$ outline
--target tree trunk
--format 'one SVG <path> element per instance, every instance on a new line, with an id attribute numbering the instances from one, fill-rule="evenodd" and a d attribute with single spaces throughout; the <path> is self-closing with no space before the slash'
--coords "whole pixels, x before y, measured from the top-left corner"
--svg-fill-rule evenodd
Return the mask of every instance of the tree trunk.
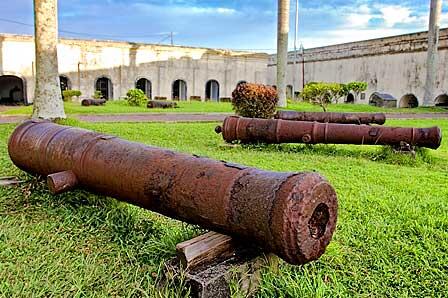
<path id="1" fill-rule="evenodd" d="M 35 26 L 35 44 L 36 66 L 36 79 L 33 112 L 33 118 L 51 119 L 66 118 L 59 82 L 58 61 L 57 53 L 58 35 L 57 12 L 57 0 L 34 0 Z"/>
<path id="2" fill-rule="evenodd" d="M 279 98 L 279 107 L 287 107 L 286 92 L 286 72 L 288 53 L 288 44 L 289 22 L 290 0 L 278 0 L 278 21 L 277 44 L 277 90 Z"/>
<path id="3" fill-rule="evenodd" d="M 435 93 L 436 82 L 438 71 L 437 62 L 438 58 L 437 55 L 439 40 L 439 23 L 441 11 L 442 4 L 442 0 L 431 0 L 430 9 L 430 15 L 428 37 L 428 44 L 426 77 L 425 90 L 422 106 L 434 106 Z"/>

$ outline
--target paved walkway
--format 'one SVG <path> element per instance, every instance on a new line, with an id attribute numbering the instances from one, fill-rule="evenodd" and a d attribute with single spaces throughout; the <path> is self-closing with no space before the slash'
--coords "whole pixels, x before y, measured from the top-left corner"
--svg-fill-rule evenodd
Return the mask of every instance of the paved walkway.
<path id="1" fill-rule="evenodd" d="M 230 113 L 143 113 L 139 114 L 120 114 L 98 115 L 77 115 L 76 118 L 82 121 L 91 122 L 219 122 L 223 121 L 226 116 L 233 115 Z M 446 113 L 425 113 L 415 114 L 393 113 L 386 113 L 386 117 L 389 119 L 448 119 L 448 112 Z M 0 124 L 5 123 L 17 123 L 27 119 L 27 116 L 10 116 L 0 115 Z"/>

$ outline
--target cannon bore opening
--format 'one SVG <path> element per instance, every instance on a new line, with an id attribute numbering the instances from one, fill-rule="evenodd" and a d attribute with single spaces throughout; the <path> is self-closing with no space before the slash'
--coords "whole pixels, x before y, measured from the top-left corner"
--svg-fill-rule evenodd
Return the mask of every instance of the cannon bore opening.
<path id="1" fill-rule="evenodd" d="M 318 239 L 320 238 L 325 234 L 329 220 L 330 216 L 329 211 L 329 209 L 327 205 L 323 203 L 322 203 L 317 206 L 312 215 L 308 223 L 308 226 L 311 237 Z"/>

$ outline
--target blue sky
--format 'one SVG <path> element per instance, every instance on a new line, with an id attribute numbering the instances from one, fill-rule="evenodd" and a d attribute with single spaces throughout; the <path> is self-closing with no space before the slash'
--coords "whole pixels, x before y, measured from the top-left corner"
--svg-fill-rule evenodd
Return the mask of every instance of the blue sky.
<path id="1" fill-rule="evenodd" d="M 160 42 L 167 44 L 166 33 L 173 31 L 175 44 L 221 48 L 248 49 L 274 49 L 276 45 L 276 24 L 277 0 L 209 0 L 205 1 L 193 0 L 59 0 L 59 26 L 62 31 L 78 32 L 84 34 L 76 34 L 61 32 L 61 36 L 81 38 L 90 38 L 124 40 L 155 43 Z M 365 0 L 300 0 L 300 21 L 299 38 L 306 48 L 426 30 L 428 21 L 429 7 L 429 0 L 400 1 L 396 0 L 375 1 Z M 33 13 L 32 0 L 1 0 L 0 5 L 0 19 L 6 19 L 28 24 L 33 24 Z M 0 21 L 0 32 L 33 34 L 33 27 Z M 448 26 L 448 1 L 445 1 L 441 22 L 444 27 Z M 293 47 L 294 0 L 291 3 L 291 30 L 290 47 Z"/>

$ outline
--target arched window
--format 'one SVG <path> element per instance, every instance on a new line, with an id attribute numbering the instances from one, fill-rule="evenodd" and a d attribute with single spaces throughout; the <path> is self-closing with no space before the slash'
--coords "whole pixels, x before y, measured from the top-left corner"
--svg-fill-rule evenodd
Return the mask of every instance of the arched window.
<path id="1" fill-rule="evenodd" d="M 63 91 L 71 89 L 70 79 L 69 81 L 68 77 L 64 76 L 61 76 L 59 77 L 60 81 L 60 88 L 62 93 Z"/>
<path id="2" fill-rule="evenodd" d="M 289 99 L 293 99 L 293 86 L 291 85 L 287 85 L 286 88 L 286 98 Z"/>
<path id="3" fill-rule="evenodd" d="M 112 99 L 113 97 L 113 87 L 112 83 L 110 79 L 105 77 L 101 77 L 97 79 L 95 85 L 95 90 L 101 92 L 103 98 L 107 100 Z"/>
<path id="4" fill-rule="evenodd" d="M 140 89 L 141 90 L 145 93 L 148 98 L 148 99 L 152 99 L 152 86 L 151 81 L 145 78 L 140 78 L 136 83 L 135 85 L 136 89 Z"/>
<path id="5" fill-rule="evenodd" d="M 183 101 L 187 100 L 187 85 L 185 81 L 183 80 L 177 80 L 173 82 L 172 89 L 172 99 L 175 100 L 179 100 Z"/>
<path id="6" fill-rule="evenodd" d="M 219 85 L 218 81 L 214 80 L 209 80 L 206 84 L 206 88 L 205 94 L 206 92 L 205 98 L 213 101 L 219 101 L 220 86 Z"/>
<path id="7" fill-rule="evenodd" d="M 11 75 L 4 75 L 0 77 L 0 104 L 7 105 L 14 105 L 25 104 L 26 102 L 24 86 L 24 81 L 19 77 Z"/>
<path id="8" fill-rule="evenodd" d="M 439 95 L 435 100 L 435 105 L 439 107 L 448 108 L 448 95 L 446 94 L 441 94 L 443 95 Z"/>
<path id="9" fill-rule="evenodd" d="M 346 101 L 344 102 L 349 103 L 353 104 L 355 102 L 355 98 L 353 94 L 351 93 L 350 92 L 347 96 Z"/>
<path id="10" fill-rule="evenodd" d="M 413 94 L 406 94 L 400 99 L 399 106 L 401 108 L 415 108 L 419 106 L 419 103 L 417 97 Z"/>

